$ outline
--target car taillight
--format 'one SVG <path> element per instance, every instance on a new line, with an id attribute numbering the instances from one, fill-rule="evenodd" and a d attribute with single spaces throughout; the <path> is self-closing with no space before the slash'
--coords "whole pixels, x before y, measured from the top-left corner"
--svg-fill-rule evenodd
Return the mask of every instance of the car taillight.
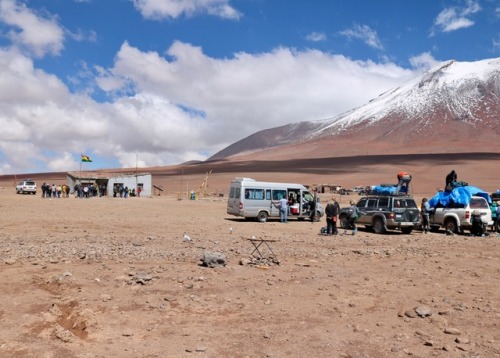
<path id="1" fill-rule="evenodd" d="M 239 209 L 242 210 L 243 208 L 243 204 L 241 201 L 239 204 Z"/>
<path id="2" fill-rule="evenodd" d="M 470 217 L 470 212 L 469 211 L 465 211 L 465 219 L 469 219 Z"/>
<path id="3" fill-rule="evenodd" d="M 394 215 L 395 217 L 394 212 L 390 212 L 389 215 L 389 219 L 394 219 Z"/>

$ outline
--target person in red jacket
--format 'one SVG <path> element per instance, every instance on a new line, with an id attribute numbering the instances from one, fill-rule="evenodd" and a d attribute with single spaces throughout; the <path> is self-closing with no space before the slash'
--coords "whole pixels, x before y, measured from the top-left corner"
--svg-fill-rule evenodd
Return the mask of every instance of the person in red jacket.
<path id="1" fill-rule="evenodd" d="M 398 184 L 396 191 L 396 195 L 397 194 L 401 192 L 409 193 L 409 184 L 412 180 L 412 176 L 406 172 L 402 171 L 397 174 Z"/>

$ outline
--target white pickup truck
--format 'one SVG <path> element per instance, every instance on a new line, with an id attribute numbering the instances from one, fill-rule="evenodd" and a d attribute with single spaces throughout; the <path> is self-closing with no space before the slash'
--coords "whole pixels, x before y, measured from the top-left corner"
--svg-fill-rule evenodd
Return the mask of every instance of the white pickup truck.
<path id="1" fill-rule="evenodd" d="M 455 233 L 461 233 L 465 230 L 470 230 L 472 226 L 471 221 L 472 212 L 475 210 L 480 211 L 482 220 L 485 224 L 489 226 L 493 225 L 493 222 L 489 205 L 485 198 L 477 196 L 473 196 L 467 206 L 462 208 L 449 208 L 439 207 L 435 208 L 434 213 L 429 216 L 431 231 L 436 231 L 442 227 L 446 230 Z"/>

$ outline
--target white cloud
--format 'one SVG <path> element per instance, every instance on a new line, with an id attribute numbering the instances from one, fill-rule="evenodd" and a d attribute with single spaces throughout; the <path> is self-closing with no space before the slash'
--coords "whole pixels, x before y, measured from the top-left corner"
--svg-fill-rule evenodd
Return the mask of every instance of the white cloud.
<path id="1" fill-rule="evenodd" d="M 473 20 L 470 19 L 470 17 L 480 11 L 482 10 L 478 2 L 474 0 L 467 0 L 464 7 L 450 7 L 446 8 L 439 13 L 434 22 L 434 26 L 431 30 L 431 36 L 435 35 L 436 29 L 438 29 L 443 32 L 450 32 L 469 27 L 473 26 L 475 24 Z"/>
<path id="2" fill-rule="evenodd" d="M 413 67 L 413 68 L 417 69 L 421 71 L 425 71 L 430 69 L 438 65 L 438 64 L 442 62 L 437 60 L 428 52 L 426 52 L 414 57 L 410 58 L 410 63 Z"/>
<path id="3" fill-rule="evenodd" d="M 28 50 L 38 57 L 42 57 L 48 54 L 56 55 L 60 53 L 63 48 L 64 36 L 64 32 L 57 22 L 54 18 L 43 17 L 37 14 L 22 3 L 18 3 L 14 0 L 2 0 L 0 3 L 0 20 L 13 28 L 7 34 L 13 43 L 20 47 Z"/>
<path id="4" fill-rule="evenodd" d="M 229 0 L 132 0 L 135 6 L 145 18 L 153 19 L 176 18 L 183 15 L 188 16 L 192 16 L 199 13 L 204 13 L 223 18 L 238 20 L 242 15 L 241 13 L 229 5 Z"/>
<path id="5" fill-rule="evenodd" d="M 147 166 L 175 164 L 189 160 L 202 160 L 238 140 L 263 129 L 300 121 L 325 119 L 364 104 L 381 93 L 413 77 L 415 73 L 391 63 L 375 63 L 371 61 L 354 61 L 339 55 L 333 55 L 316 50 L 296 51 L 286 48 L 277 48 L 271 52 L 258 54 L 238 53 L 231 58 L 218 59 L 207 56 L 201 48 L 182 42 L 176 42 L 168 49 L 166 58 L 155 52 L 143 52 L 125 42 L 116 55 L 113 68 L 96 68 L 98 84 L 106 91 L 113 91 L 116 99 L 110 103 L 98 103 L 84 95 L 72 94 L 58 78 L 34 67 L 31 60 L 14 49 L 0 51 L 0 128 L 0 155 L 3 163 L 0 167 L 0 172 L 32 172 L 41 167 L 57 170 L 75 170 L 75 162 L 68 153 L 86 153 L 95 157 L 114 158 L 124 167 L 135 166 L 138 153 L 142 164 Z M 417 65 L 430 61 L 431 57 L 422 55 Z"/>
<path id="6" fill-rule="evenodd" d="M 326 35 L 322 32 L 313 32 L 306 36 L 306 38 L 308 41 L 317 42 L 324 41 L 327 39 Z"/>
<path id="7" fill-rule="evenodd" d="M 364 25 L 355 24 L 351 29 L 347 29 L 339 32 L 339 34 L 348 38 L 349 39 L 355 38 L 361 40 L 369 46 L 379 50 L 383 50 L 383 46 L 380 40 L 379 40 L 377 32 L 369 27 L 370 26 Z"/>
<path id="8" fill-rule="evenodd" d="M 493 51 L 497 51 L 500 50 L 500 34 L 498 37 L 498 40 L 494 39 L 492 39 L 493 49 Z"/>

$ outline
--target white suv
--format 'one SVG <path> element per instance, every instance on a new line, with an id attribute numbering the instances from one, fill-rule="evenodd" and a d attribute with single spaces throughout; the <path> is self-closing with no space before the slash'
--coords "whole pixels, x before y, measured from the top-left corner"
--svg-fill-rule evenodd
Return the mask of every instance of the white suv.
<path id="1" fill-rule="evenodd" d="M 19 182 L 19 183 L 16 187 L 16 193 L 18 194 L 22 194 L 27 193 L 36 194 L 37 188 L 36 182 L 31 180 L 26 180 Z"/>

